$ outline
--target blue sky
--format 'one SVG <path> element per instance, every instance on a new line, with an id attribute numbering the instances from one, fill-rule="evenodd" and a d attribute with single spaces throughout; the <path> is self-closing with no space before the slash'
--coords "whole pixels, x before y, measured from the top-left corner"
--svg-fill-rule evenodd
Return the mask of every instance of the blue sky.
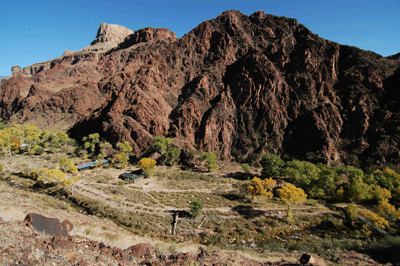
<path id="1" fill-rule="evenodd" d="M 385 56 L 400 53 L 400 0 L 278 0 L 228 0 L 179 1 L 175 0 L 167 1 L 152 0 L 144 1 L 96 0 L 73 0 L 65 1 L 57 0 L 47 1 L 41 0 L 29 1 L 14 0 L 3 2 L 0 8 L 0 76 L 6 76 L 11 74 L 11 67 L 15 65 L 23 67 L 58 57 L 66 50 L 79 50 L 90 44 L 95 37 L 99 25 L 103 22 L 122 25 L 135 31 L 148 26 L 169 28 L 181 37 L 203 21 L 211 19 L 226 10 L 235 9 L 247 15 L 259 10 L 269 14 L 294 18 L 313 32 L 326 39 L 372 51 Z"/>

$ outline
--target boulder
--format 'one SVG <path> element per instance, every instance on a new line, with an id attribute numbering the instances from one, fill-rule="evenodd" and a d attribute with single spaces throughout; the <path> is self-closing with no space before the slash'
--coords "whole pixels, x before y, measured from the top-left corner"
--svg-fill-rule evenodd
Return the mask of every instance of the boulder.
<path id="1" fill-rule="evenodd" d="M 324 266 L 328 265 L 322 260 L 324 259 L 319 258 L 314 255 L 305 253 L 305 254 L 302 255 L 299 261 L 303 264 L 309 264 L 317 266 Z"/>
<path id="2" fill-rule="evenodd" d="M 144 243 L 140 243 L 138 244 L 127 248 L 127 252 L 133 256 L 135 257 L 144 258 L 148 258 L 154 255 L 154 251 L 150 244 Z"/>
<path id="3" fill-rule="evenodd" d="M 55 218 L 49 218 L 39 214 L 33 213 L 29 213 L 25 218 L 24 220 L 28 227 L 38 232 L 46 234 L 52 236 L 68 236 L 70 231 L 71 231 L 73 226 L 72 225 L 68 220 L 64 220 L 64 222 L 60 223 L 59 219 Z"/>

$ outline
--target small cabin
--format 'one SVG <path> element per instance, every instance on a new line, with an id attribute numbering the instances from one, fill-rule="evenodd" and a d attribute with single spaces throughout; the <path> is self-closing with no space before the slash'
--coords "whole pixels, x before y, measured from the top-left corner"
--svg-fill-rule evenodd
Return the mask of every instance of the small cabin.
<path id="1" fill-rule="evenodd" d="M 87 163 L 81 164 L 76 166 L 80 172 L 81 169 L 82 170 L 89 168 L 93 168 L 97 166 L 98 166 L 98 161 L 96 161 L 98 160 Z M 108 163 L 109 161 L 105 159 L 102 159 L 102 164 Z"/>
<path id="2" fill-rule="evenodd" d="M 135 171 L 130 172 L 126 172 L 120 175 L 119 178 L 127 180 L 134 182 L 140 179 L 140 178 L 144 178 L 145 176 L 144 172 L 140 169 Z"/>

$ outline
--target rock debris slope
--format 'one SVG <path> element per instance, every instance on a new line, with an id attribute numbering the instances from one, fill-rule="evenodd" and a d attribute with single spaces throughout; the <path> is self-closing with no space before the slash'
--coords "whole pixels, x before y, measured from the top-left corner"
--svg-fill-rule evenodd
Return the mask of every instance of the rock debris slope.
<path id="1" fill-rule="evenodd" d="M 154 136 L 167 135 L 175 138 L 176 144 L 186 151 L 196 148 L 219 153 L 224 158 L 256 160 L 263 153 L 274 153 L 290 158 L 352 163 L 360 159 L 366 165 L 400 161 L 399 147 L 400 117 L 399 106 L 400 62 L 396 57 L 384 58 L 372 52 L 338 44 L 319 37 L 293 19 L 268 15 L 260 11 L 248 16 L 236 11 L 226 11 L 214 19 L 203 22 L 179 40 L 173 32 L 166 29 L 144 28 L 123 38 L 118 34 L 113 34 L 113 27 L 102 24 L 92 45 L 78 52 L 68 52 L 59 58 L 28 67 L 0 85 L 0 116 L 7 121 L 16 121 L 67 129 L 78 138 L 96 131 L 113 142 L 129 140 L 138 155 L 149 145 Z M 106 49 L 96 49 L 92 47 L 107 42 Z M 108 34 L 100 34 L 105 29 L 111 30 Z"/>

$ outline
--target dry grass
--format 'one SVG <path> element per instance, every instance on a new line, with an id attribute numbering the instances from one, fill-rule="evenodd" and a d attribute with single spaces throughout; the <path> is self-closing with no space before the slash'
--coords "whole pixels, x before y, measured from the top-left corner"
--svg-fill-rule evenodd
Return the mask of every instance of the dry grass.
<path id="1" fill-rule="evenodd" d="M 264 247 L 279 250 L 287 250 L 289 246 L 276 241 L 276 236 L 285 236 L 314 226 L 324 219 L 324 213 L 332 212 L 321 203 L 311 200 L 293 206 L 295 220 L 294 224 L 288 224 L 284 219 L 286 215 L 286 207 L 281 200 L 256 197 L 252 202 L 238 189 L 248 181 L 233 178 L 230 173 L 240 173 L 241 169 L 239 165 L 230 164 L 218 171 L 210 172 L 195 172 L 174 168 L 160 167 L 155 177 L 141 180 L 132 184 L 118 179 L 119 175 L 128 169 L 102 168 L 88 170 L 77 173 L 81 178 L 73 196 L 81 208 L 75 208 L 70 204 L 50 196 L 12 188 L 5 181 L 0 181 L 0 217 L 7 219 L 21 220 L 30 212 L 37 212 L 50 217 L 57 217 L 61 220 L 67 218 L 75 225 L 72 234 L 84 236 L 114 246 L 125 248 L 140 242 L 157 244 L 158 252 L 168 254 L 178 252 L 197 252 L 198 245 L 186 243 L 198 243 L 210 246 L 219 246 L 223 249 L 247 250 L 253 250 L 248 246 L 255 243 L 261 245 L 275 239 L 270 245 Z M 7 168 L 3 177 L 23 187 L 31 187 L 34 182 L 17 174 L 31 168 L 55 168 L 59 159 L 63 154 L 52 153 L 41 156 L 32 156 L 18 155 L 0 160 Z M 203 214 L 208 216 L 199 229 L 203 216 L 193 219 L 189 213 L 190 202 L 199 198 L 204 205 Z M 176 235 L 171 235 L 173 217 L 172 210 L 181 211 Z M 84 216 L 76 211 L 84 210 L 99 217 L 106 217 L 112 220 L 100 219 L 94 216 Z M 10 203 L 21 207 L 16 209 Z M 147 237 L 152 237 L 155 241 Z"/>

